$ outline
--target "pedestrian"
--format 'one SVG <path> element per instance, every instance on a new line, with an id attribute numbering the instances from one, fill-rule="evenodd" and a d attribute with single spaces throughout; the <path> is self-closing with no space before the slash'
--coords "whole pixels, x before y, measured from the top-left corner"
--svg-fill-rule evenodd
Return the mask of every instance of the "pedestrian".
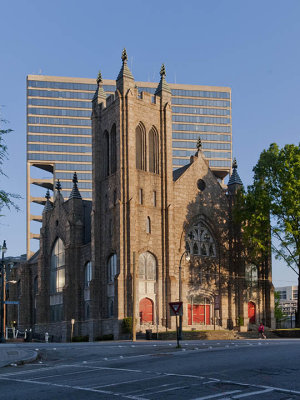
<path id="1" fill-rule="evenodd" d="M 261 322 L 258 329 L 259 335 L 261 338 L 266 339 L 266 337 L 264 333 L 264 326 L 262 322 Z"/>

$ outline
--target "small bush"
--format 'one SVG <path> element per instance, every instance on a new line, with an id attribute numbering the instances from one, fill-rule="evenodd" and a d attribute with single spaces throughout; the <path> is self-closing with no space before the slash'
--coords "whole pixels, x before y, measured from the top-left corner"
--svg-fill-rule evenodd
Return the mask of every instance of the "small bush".
<path id="1" fill-rule="evenodd" d="M 107 341 L 114 340 L 114 335 L 112 334 L 104 334 L 106 335 L 98 336 L 94 339 L 96 340 L 94 341 Z"/>
<path id="2" fill-rule="evenodd" d="M 72 342 L 88 342 L 89 340 L 89 336 L 87 335 L 83 336 L 75 336 L 72 338 Z"/>
<path id="3" fill-rule="evenodd" d="M 132 317 L 127 317 L 123 319 L 121 327 L 122 331 L 122 333 L 126 334 L 127 333 L 132 333 Z"/>

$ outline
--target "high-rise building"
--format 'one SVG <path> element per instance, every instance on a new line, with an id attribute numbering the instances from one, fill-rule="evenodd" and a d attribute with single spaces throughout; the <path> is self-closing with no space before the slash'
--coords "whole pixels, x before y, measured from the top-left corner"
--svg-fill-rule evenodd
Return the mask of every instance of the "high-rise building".
<path id="1" fill-rule="evenodd" d="M 27 256 L 32 255 L 32 239 L 38 239 L 41 219 L 41 209 L 38 205 L 45 204 L 44 195 L 45 191 L 37 188 L 47 188 L 53 190 L 54 180 L 59 179 L 62 187 L 62 195 L 67 199 L 72 189 L 72 178 L 75 170 L 79 179 L 79 188 L 83 199 L 92 199 L 92 178 L 91 117 L 92 101 L 96 88 L 96 79 L 91 79 L 34 75 L 28 75 L 27 80 Z M 178 168 L 188 163 L 190 157 L 195 151 L 197 139 L 201 138 L 203 152 L 216 176 L 221 180 L 230 172 L 232 159 L 231 106 L 231 89 L 227 87 L 222 87 L 176 84 L 170 84 L 172 95 L 172 141 L 173 169 Z M 140 91 L 154 93 L 157 87 L 157 83 L 149 82 L 135 82 Z M 116 86 L 115 80 L 104 80 L 104 90 L 108 95 L 114 93 Z"/>

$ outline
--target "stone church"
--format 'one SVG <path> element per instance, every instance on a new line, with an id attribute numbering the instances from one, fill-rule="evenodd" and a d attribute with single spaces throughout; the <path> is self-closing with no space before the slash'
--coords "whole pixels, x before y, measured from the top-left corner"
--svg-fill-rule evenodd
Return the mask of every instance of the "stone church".
<path id="1" fill-rule="evenodd" d="M 88 335 L 90 340 L 110 334 L 116 339 L 122 337 L 122 322 L 129 317 L 133 318 L 137 333 L 150 329 L 158 332 L 175 329 L 175 318 L 170 315 L 169 302 L 183 301 L 182 325 L 184 330 L 248 328 L 262 321 L 268 326 L 273 325 L 273 289 L 271 275 L 271 261 L 264 267 L 250 263 L 241 242 L 241 233 L 231 218 L 237 190 L 242 186 L 235 161 L 227 187 L 221 184 L 211 170 L 202 152 L 200 139 L 189 164 L 174 171 L 172 167 L 172 139 L 171 92 L 165 78 L 165 67 L 161 67 L 161 78 L 154 96 L 146 92 L 139 93 L 127 63 L 127 56 L 125 50 L 122 55 L 122 66 L 116 81 L 116 93 L 108 97 L 104 91 L 100 73 L 97 80 L 98 86 L 93 99 L 92 123 L 93 143 L 93 202 L 82 200 L 77 184 L 77 177 L 75 172 L 72 192 L 68 200 L 63 200 L 58 180 L 52 204 L 47 192 L 40 238 L 40 250 L 25 264 L 20 266 L 17 273 L 21 282 L 20 303 L 20 325 L 41 334 L 47 332 L 57 340 L 70 340 L 71 319 L 74 323 L 74 335 Z"/>

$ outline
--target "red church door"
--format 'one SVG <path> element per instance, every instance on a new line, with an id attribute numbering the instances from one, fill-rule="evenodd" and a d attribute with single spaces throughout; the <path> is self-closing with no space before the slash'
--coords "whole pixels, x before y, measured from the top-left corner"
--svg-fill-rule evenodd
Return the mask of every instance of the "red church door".
<path id="1" fill-rule="evenodd" d="M 208 305 L 193 304 L 195 305 L 188 304 L 188 323 L 189 325 L 198 324 L 204 324 L 209 325 L 210 323 L 210 306 Z"/>
<path id="2" fill-rule="evenodd" d="M 248 315 L 249 321 L 251 324 L 255 324 L 256 310 L 255 304 L 253 302 L 249 302 L 248 305 Z"/>
<path id="3" fill-rule="evenodd" d="M 145 322 L 153 324 L 153 303 L 149 298 L 145 298 L 140 301 L 139 308 L 140 322 L 143 323 Z"/>

